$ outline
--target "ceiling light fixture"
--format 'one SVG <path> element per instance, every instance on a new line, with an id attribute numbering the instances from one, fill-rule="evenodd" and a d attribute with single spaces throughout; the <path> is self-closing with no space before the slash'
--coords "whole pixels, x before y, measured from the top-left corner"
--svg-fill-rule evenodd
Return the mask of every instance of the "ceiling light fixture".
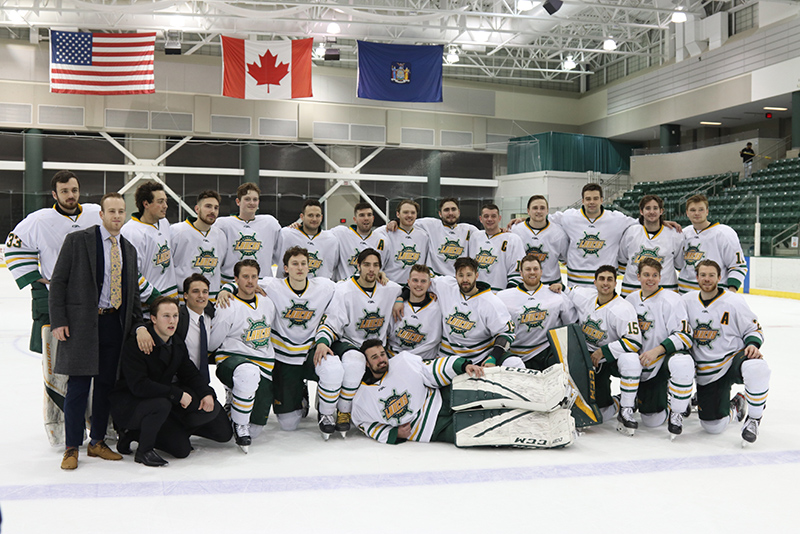
<path id="1" fill-rule="evenodd" d="M 602 45 L 604 50 L 608 51 L 612 51 L 616 50 L 617 46 L 617 44 L 615 40 L 611 37 L 610 37 L 603 41 Z"/>
<path id="2" fill-rule="evenodd" d="M 446 62 L 449 64 L 454 64 L 458 62 L 459 62 L 460 58 L 456 48 L 451 48 L 446 56 Z"/>
<path id="3" fill-rule="evenodd" d="M 769 111 L 787 111 L 788 109 L 789 108 L 781 107 L 772 107 L 766 106 L 768 107 L 763 107 L 764 110 Z"/>
<path id="4" fill-rule="evenodd" d="M 327 33 L 332 34 L 339 34 L 341 30 L 340 26 L 336 22 L 332 22 L 328 24 L 327 29 Z"/>
<path id="5" fill-rule="evenodd" d="M 324 43 L 320 43 L 317 48 L 316 47 L 315 53 L 318 58 L 324 58 L 326 50 Z"/>
<path id="6" fill-rule="evenodd" d="M 518 12 L 523 12 L 532 10 L 534 6 L 534 2 L 531 0 L 517 0 L 516 5 Z"/>
<path id="7" fill-rule="evenodd" d="M 577 66 L 572 55 L 568 55 L 566 59 L 563 61 L 563 65 L 562 65 L 564 70 L 572 70 Z"/>
<path id="8" fill-rule="evenodd" d="M 723 124 L 720 122 L 705 121 L 701 121 L 700 124 L 702 125 L 715 126 L 719 126 Z"/>
<path id="9" fill-rule="evenodd" d="M 681 10 L 684 8 L 678 6 L 677 11 L 673 12 L 671 18 L 671 22 L 678 24 L 681 23 L 685 23 L 687 20 L 687 14 Z"/>

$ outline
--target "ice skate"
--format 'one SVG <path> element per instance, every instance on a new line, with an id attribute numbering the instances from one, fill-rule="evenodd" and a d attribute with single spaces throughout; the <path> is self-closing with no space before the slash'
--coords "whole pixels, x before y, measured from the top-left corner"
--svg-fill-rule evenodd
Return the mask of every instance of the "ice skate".
<path id="1" fill-rule="evenodd" d="M 351 414 L 348 412 L 338 412 L 335 428 L 335 430 L 341 434 L 343 438 L 346 438 L 346 433 L 350 430 L 351 424 Z"/>
<path id="2" fill-rule="evenodd" d="M 730 411 L 731 421 L 742 422 L 747 414 L 747 404 L 744 396 L 742 393 L 738 393 L 730 400 Z"/>
<path id="3" fill-rule="evenodd" d="M 670 411 L 668 421 L 668 429 L 670 436 L 670 440 L 674 440 L 676 437 L 682 433 L 683 423 L 684 414 L 680 412 L 676 412 Z"/>
<path id="4" fill-rule="evenodd" d="M 760 418 L 748 417 L 745 422 L 742 428 L 742 447 L 755 442 L 758 436 L 758 432 L 760 424 Z"/>
<path id="5" fill-rule="evenodd" d="M 234 436 L 237 446 L 247 455 L 251 443 L 250 426 L 249 424 L 240 425 L 234 422 L 233 423 Z"/>
<path id="6" fill-rule="evenodd" d="M 618 420 L 617 427 L 618 431 L 629 436 L 633 436 L 635 431 L 638 427 L 638 423 L 633 419 L 633 408 L 629 407 L 621 407 L 617 419 Z"/>
<path id="7" fill-rule="evenodd" d="M 327 442 L 336 429 L 336 423 L 335 418 L 333 414 L 319 414 L 318 423 L 319 421 L 319 427 L 322 437 Z"/>

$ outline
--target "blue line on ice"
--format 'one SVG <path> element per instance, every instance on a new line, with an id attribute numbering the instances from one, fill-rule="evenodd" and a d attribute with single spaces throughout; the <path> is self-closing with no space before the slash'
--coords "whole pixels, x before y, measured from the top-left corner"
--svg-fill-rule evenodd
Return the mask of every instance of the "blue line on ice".
<path id="1" fill-rule="evenodd" d="M 409 473 L 398 473 L 291 477 L 248 479 L 208 480 L 185 480 L 150 482 L 25 485 L 0 486 L 0 501 L 76 498 L 115 498 L 268 493 L 294 491 L 317 491 L 349 489 L 370 489 L 413 486 L 429 486 L 459 484 L 525 481 L 529 480 L 624 475 L 685 470 L 734 468 L 762 465 L 782 465 L 800 463 L 800 450 L 677 458 L 648 459 L 616 462 L 491 469 L 480 469 L 465 471 L 428 471 Z"/>

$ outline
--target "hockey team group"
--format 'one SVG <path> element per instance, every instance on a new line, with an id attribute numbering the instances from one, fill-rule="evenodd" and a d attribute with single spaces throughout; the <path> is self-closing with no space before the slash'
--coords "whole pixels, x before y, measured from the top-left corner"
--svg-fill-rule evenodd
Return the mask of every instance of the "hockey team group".
<path id="1" fill-rule="evenodd" d="M 577 426 L 614 421 L 619 431 L 632 436 L 639 425 L 662 426 L 674 440 L 695 403 L 703 430 L 720 434 L 731 421 L 740 422 L 743 444 L 756 441 L 769 387 L 770 370 L 760 351 L 764 339 L 758 320 L 738 292 L 748 268 L 736 233 L 726 225 L 710 222 L 708 200 L 702 194 L 687 199 L 688 228 L 663 219 L 663 199 L 651 194 L 640 199 L 638 220 L 604 207 L 601 186 L 589 183 L 582 189 L 582 207 L 550 214 L 546 197 L 534 194 L 527 203 L 528 217 L 501 226 L 500 208 L 490 203 L 480 209 L 481 230 L 461 221 L 458 199 L 441 199 L 437 218 L 420 218 L 418 203 L 403 199 L 389 224 L 375 228 L 373 207 L 363 202 L 355 205 L 353 223 L 322 231 L 323 209 L 317 200 L 306 200 L 295 224 L 282 228 L 272 215 L 258 214 L 260 188 L 248 182 L 237 189 L 238 214 L 219 218 L 220 195 L 212 190 L 198 194 L 194 216 L 172 225 L 167 221 L 167 192 L 162 182 L 143 182 L 135 192 L 136 213 L 125 222 L 125 200 L 116 192 L 105 195 L 100 204 L 80 204 L 78 176 L 61 170 L 52 179 L 54 206 L 28 214 L 6 238 L 5 261 L 20 288 L 31 286 L 34 322 L 30 349 L 43 353 L 45 380 L 45 426 L 52 444 L 66 445 L 61 467 L 74 470 L 89 426 L 88 456 L 117 461 L 123 458 L 105 443 L 106 433 L 117 433 L 117 452 L 130 455 L 136 441 L 135 461 L 152 467 L 168 464 L 158 451 L 183 459 L 191 452 L 190 435 L 225 442 L 232 438 L 244 452 L 263 432 L 271 410 L 283 431 L 295 430 L 314 403 L 323 439 L 348 432 L 352 424 L 380 443 L 447 441 L 462 446 L 558 447 L 571 443 Z M 218 400 L 208 381 L 213 371 L 225 387 L 226 399 Z M 576 342 L 562 346 L 556 340 L 571 331 Z M 316 395 L 309 403 L 307 381 L 317 381 Z M 612 376 L 619 378 L 619 395 L 612 395 Z M 731 396 L 733 384 L 744 384 L 744 392 Z M 616 292 L 618 274 L 623 274 L 621 295 Z M 567 283 L 562 283 L 561 264 L 566 264 Z M 91 395 L 91 418 L 85 416 Z"/>

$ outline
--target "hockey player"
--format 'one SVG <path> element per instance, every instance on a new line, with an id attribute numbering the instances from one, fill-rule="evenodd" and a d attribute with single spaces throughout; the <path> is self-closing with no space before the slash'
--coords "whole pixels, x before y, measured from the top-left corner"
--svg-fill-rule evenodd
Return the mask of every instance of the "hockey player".
<path id="1" fill-rule="evenodd" d="M 272 342 L 274 346 L 276 361 L 273 377 L 275 392 L 275 411 L 282 430 L 292 431 L 296 429 L 302 416 L 303 393 L 306 387 L 304 380 L 317 381 L 319 427 L 324 439 L 328 439 L 335 429 L 337 403 L 342 384 L 343 372 L 341 360 L 337 357 L 324 355 L 316 360 L 314 341 L 317 329 L 332 299 L 336 284 L 325 278 L 308 278 L 308 251 L 299 247 L 292 247 L 284 253 L 283 266 L 286 278 L 261 278 L 260 285 L 266 292 L 275 309 L 275 319 L 272 330 Z"/>
<path id="2" fill-rule="evenodd" d="M 379 252 L 373 249 L 366 249 L 360 253 L 357 260 L 359 275 L 352 277 L 337 284 L 335 293 L 316 335 L 315 361 L 319 361 L 327 355 L 335 354 L 341 357 L 344 374 L 341 392 L 337 404 L 338 412 L 335 430 L 345 435 L 350 428 L 351 418 L 351 403 L 363 375 L 365 362 L 364 356 L 358 349 L 366 339 L 378 339 L 382 344 L 386 342 L 390 315 L 396 299 L 400 292 L 400 286 L 392 281 L 383 286 L 377 282 L 381 266 L 381 258 Z"/>
<path id="3" fill-rule="evenodd" d="M 441 348 L 439 353 L 441 357 L 453 356 L 464 357 L 478 365 L 498 365 L 523 368 L 524 364 L 520 358 L 507 353 L 511 344 L 515 339 L 513 322 L 504 304 L 491 290 L 488 284 L 478 281 L 478 265 L 476 260 L 468 257 L 462 257 L 455 261 L 456 277 L 446 276 L 433 278 L 432 289 L 437 296 L 442 310 L 443 325 Z"/>
<path id="4" fill-rule="evenodd" d="M 364 434 L 382 443 L 397 444 L 405 441 L 434 442 L 438 441 L 455 443 L 455 433 L 452 414 L 450 409 L 451 395 L 441 393 L 440 389 L 447 389 L 455 376 L 465 373 L 473 377 L 482 377 L 485 371 L 479 366 L 473 364 L 466 358 L 446 357 L 425 363 L 416 353 L 405 351 L 401 352 L 390 359 L 380 341 L 374 338 L 365 342 L 360 348 L 366 357 L 366 371 L 353 402 L 353 421 Z"/>
<path id="5" fill-rule="evenodd" d="M 476 227 L 467 223 L 459 223 L 460 211 L 458 200 L 454 198 L 444 198 L 439 203 L 439 218 L 420 218 L 416 220 L 416 226 L 425 230 L 429 237 L 429 244 L 427 264 L 431 267 L 434 274 L 451 276 L 455 274 L 454 264 L 457 259 L 467 255 L 468 244 L 471 234 L 477 231 Z M 393 231 L 392 222 L 386 226 L 388 231 Z"/>
<path id="6" fill-rule="evenodd" d="M 397 231 L 384 231 L 383 237 L 385 241 L 382 251 L 382 260 L 384 267 L 384 271 L 389 279 L 399 284 L 406 284 L 412 268 L 415 264 L 426 264 L 429 245 L 429 235 L 421 228 L 415 225 L 420 208 L 418 203 L 412 200 L 406 199 L 401 201 L 396 210 L 397 223 Z"/>
<path id="7" fill-rule="evenodd" d="M 368 202 L 359 202 L 355 205 L 353 220 L 355 224 L 348 226 L 340 225 L 329 230 L 335 237 L 338 244 L 339 258 L 336 279 L 341 280 L 347 279 L 357 273 L 357 258 L 361 250 L 371 248 L 382 251 L 384 245 L 383 240 L 384 231 L 375 230 L 373 209 Z"/>
<path id="8" fill-rule="evenodd" d="M 691 346 L 691 330 L 683 303 L 678 295 L 660 285 L 662 264 L 654 257 L 645 257 L 639 261 L 637 267 L 640 289 L 633 292 L 626 299 L 635 308 L 642 339 L 642 345 L 639 359 L 643 368 L 637 395 L 637 405 L 643 424 L 648 427 L 660 426 L 667 418 L 667 408 L 669 407 L 668 430 L 672 439 L 682 432 L 683 416 L 690 402 L 694 372 L 694 362 L 687 351 Z"/>
<path id="9" fill-rule="evenodd" d="M 500 227 L 501 218 L 498 206 L 493 203 L 482 206 L 479 220 L 485 229 L 474 232 L 470 237 L 468 247 L 468 256 L 473 258 L 478 262 L 479 270 L 479 280 L 489 284 L 494 292 L 515 286 L 520 282 L 519 263 L 524 255 L 522 240 L 516 234 L 503 231 Z"/>
<path id="10" fill-rule="evenodd" d="M 516 287 L 501 291 L 496 295 L 505 305 L 515 325 L 515 338 L 508 351 L 522 360 L 529 369 L 543 370 L 558 361 L 551 352 L 547 334 L 549 330 L 567 324 L 575 322 L 576 318 L 571 304 L 563 294 L 550 291 L 541 283 L 542 273 L 541 263 L 537 254 L 528 254 L 521 259 L 522 282 Z"/>
<path id="11" fill-rule="evenodd" d="M 566 235 L 559 225 L 551 223 L 548 219 L 549 207 L 546 198 L 541 195 L 532 195 L 529 200 L 527 206 L 528 219 L 511 227 L 511 232 L 519 236 L 522 240 L 526 254 L 534 254 L 540 261 L 542 273 L 542 283 L 555 291 L 560 291 L 563 287 L 559 262 L 565 262 L 569 243 Z"/>
<path id="12" fill-rule="evenodd" d="M 677 292 L 677 270 L 683 266 L 682 244 L 684 235 L 663 225 L 664 201 L 656 195 L 645 195 L 639 201 L 639 225 L 631 225 L 623 235 L 619 253 L 618 263 L 624 272 L 621 295 L 625 297 L 640 288 L 637 265 L 643 258 L 653 258 L 660 262 L 663 268 L 661 276 L 661 287 Z"/>
<path id="13" fill-rule="evenodd" d="M 741 287 L 748 270 L 745 258 L 736 232 L 729 226 L 708 221 L 709 207 L 708 200 L 705 195 L 695 195 L 686 200 L 686 213 L 692 225 L 683 230 L 683 245 L 684 265 L 679 274 L 678 281 L 680 293 L 700 289 L 696 277 L 696 268 L 700 261 L 707 259 L 715 261 L 721 268 L 720 285 L 734 292 Z"/>
<path id="14" fill-rule="evenodd" d="M 292 225 L 281 229 L 281 241 L 282 245 L 281 256 L 290 248 L 296 246 L 307 249 L 309 256 L 309 278 L 320 277 L 335 279 L 336 270 L 339 259 L 339 251 L 336 237 L 329 231 L 325 231 L 321 229 L 323 215 L 320 201 L 309 199 L 304 202 L 300 217 L 300 225 L 298 229 Z M 285 277 L 285 273 L 279 271 L 281 277 Z"/>
<path id="15" fill-rule="evenodd" d="M 756 441 L 768 394 L 771 372 L 760 350 L 763 340 L 763 335 L 757 319 L 742 296 L 729 292 L 719 286 L 722 269 L 714 260 L 703 260 L 697 264 L 697 281 L 701 290 L 690 292 L 683 296 L 693 334 L 692 354 L 696 367 L 698 411 L 702 427 L 708 432 L 714 434 L 721 433 L 732 420 L 742 421 L 747 413 L 741 433 L 744 443 L 752 443 Z M 730 395 L 732 384 L 744 384 L 744 397 L 740 392 L 731 400 Z"/>
<path id="16" fill-rule="evenodd" d="M 137 249 L 139 273 L 146 279 L 146 288 L 140 288 L 142 302 L 152 302 L 159 294 L 172 298 L 178 297 L 177 282 L 172 254 L 173 250 L 170 225 L 166 217 L 168 205 L 166 192 L 163 185 L 154 181 L 147 181 L 138 186 L 135 195 L 135 200 L 138 211 L 122 228 L 121 234 Z"/>
<path id="17" fill-rule="evenodd" d="M 266 214 L 258 215 L 261 190 L 255 183 L 248 182 L 238 186 L 236 203 L 239 209 L 239 214 L 219 218 L 214 225 L 225 233 L 227 246 L 222 261 L 222 269 L 221 274 L 223 282 L 233 280 L 233 266 L 239 261 L 249 258 L 255 259 L 259 263 L 263 277 L 273 277 L 272 264 L 282 261 L 278 255 L 281 248 L 280 239 L 281 226 L 274 216 Z"/>
<path id="18" fill-rule="evenodd" d="M 411 267 L 411 272 L 407 284 L 397 301 L 403 304 L 398 318 L 394 319 L 397 314 L 393 313 L 389 328 L 387 349 L 392 357 L 404 350 L 413 352 L 425 360 L 437 358 L 442 335 L 442 315 L 439 303 L 429 291 L 431 280 L 429 268 L 423 264 L 416 264 Z"/>
<path id="19" fill-rule="evenodd" d="M 641 348 L 641 337 L 638 321 L 634 307 L 616 294 L 616 269 L 608 264 L 598 268 L 595 273 L 594 289 L 577 287 L 566 293 L 574 306 L 595 367 L 596 399 L 604 422 L 611 420 L 617 410 L 611 391 L 610 382 L 612 375 L 620 377 L 620 395 L 617 430 L 632 436 L 638 424 L 633 417 L 634 406 L 642 368 L 638 353 Z"/>
<path id="20" fill-rule="evenodd" d="M 77 176 L 69 171 L 63 170 L 57 172 L 51 180 L 52 196 L 56 203 L 50 208 L 43 208 L 32 213 L 22 220 L 6 238 L 5 261 L 19 288 L 31 285 L 33 324 L 30 341 L 30 351 L 42 353 L 42 327 L 50 322 L 48 311 L 48 284 L 65 236 L 74 231 L 101 224 L 99 214 L 101 206 L 94 204 L 79 204 L 80 188 Z"/>
<path id="21" fill-rule="evenodd" d="M 270 340 L 271 330 L 275 315 L 274 306 L 270 300 L 256 295 L 260 269 L 259 265 L 255 260 L 247 259 L 239 262 L 234 266 L 234 276 L 238 290 L 230 306 L 218 309 L 215 315 L 208 344 L 209 350 L 215 351 L 216 373 L 221 382 L 232 391 L 231 417 L 236 444 L 246 453 L 252 440 L 260 434 L 266 424 L 273 399 L 273 388 L 272 377 L 275 360 L 274 348 Z"/>
<path id="22" fill-rule="evenodd" d="M 196 218 L 189 217 L 185 221 L 172 226 L 172 240 L 174 248 L 174 257 L 176 280 L 183 280 L 195 272 L 202 274 L 210 281 L 210 300 L 214 302 L 220 289 L 221 281 L 222 259 L 227 246 L 227 240 L 224 233 L 214 225 L 219 213 L 220 195 L 215 191 L 208 190 L 201 192 L 198 196 L 195 208 Z"/>

